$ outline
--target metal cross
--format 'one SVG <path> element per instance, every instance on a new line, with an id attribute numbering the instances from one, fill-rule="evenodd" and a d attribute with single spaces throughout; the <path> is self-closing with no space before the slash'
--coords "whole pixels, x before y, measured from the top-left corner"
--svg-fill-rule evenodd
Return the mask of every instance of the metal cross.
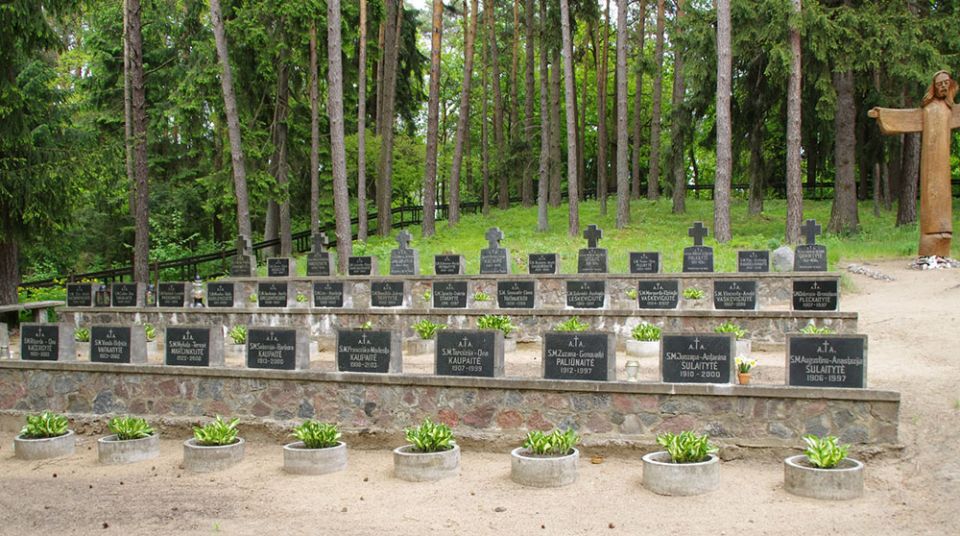
<path id="1" fill-rule="evenodd" d="M 404 230 L 397 234 L 396 240 L 400 250 L 408 250 L 409 246 L 412 236 L 408 231 Z"/>
<path id="2" fill-rule="evenodd" d="M 500 240 L 502 240 L 504 236 L 502 231 L 498 228 L 494 227 L 489 229 L 484 237 L 488 240 L 489 249 L 498 249 Z"/>
<path id="3" fill-rule="evenodd" d="M 703 239 L 708 233 L 707 229 L 702 222 L 697 221 L 693 225 L 688 231 L 688 236 L 693 237 L 695 246 L 703 246 Z"/>
<path id="4" fill-rule="evenodd" d="M 822 227 L 816 223 L 816 220 L 809 218 L 801 228 L 801 229 L 805 236 L 807 245 L 816 245 L 816 236 L 821 233 Z"/>
<path id="5" fill-rule="evenodd" d="M 595 225 L 591 223 L 583 233 L 583 237 L 588 240 L 588 248 L 596 248 L 600 239 L 602 239 L 602 230 Z"/>

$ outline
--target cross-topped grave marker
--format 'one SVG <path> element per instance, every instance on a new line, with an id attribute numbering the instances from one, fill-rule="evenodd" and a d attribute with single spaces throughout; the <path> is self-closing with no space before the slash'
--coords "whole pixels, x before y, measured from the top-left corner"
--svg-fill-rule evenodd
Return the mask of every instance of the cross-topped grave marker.
<path id="1" fill-rule="evenodd" d="M 419 257 L 416 251 L 409 247 L 412 236 L 407 230 L 403 230 L 397 235 L 396 240 L 399 247 L 391 251 L 390 275 L 415 275 L 419 274 Z"/>
<path id="2" fill-rule="evenodd" d="M 603 235 L 602 230 L 592 223 L 583 231 L 583 236 L 588 242 L 588 247 L 579 250 L 578 257 L 578 273 L 607 273 L 607 250 L 596 246 Z"/>
<path id="3" fill-rule="evenodd" d="M 694 239 L 694 245 L 683 249 L 683 272 L 714 272 L 714 257 L 713 248 L 708 246 L 703 246 L 703 240 L 708 234 L 708 230 L 701 221 L 696 221 L 688 231 L 688 235 Z"/>
<path id="4" fill-rule="evenodd" d="M 504 234 L 499 228 L 493 227 L 486 232 L 485 237 L 488 242 L 488 248 L 482 250 L 480 258 L 480 274 L 506 274 L 510 273 L 509 253 L 507 249 L 500 247 L 500 241 L 504 238 Z"/>
<path id="5" fill-rule="evenodd" d="M 400 249 L 403 250 L 409 249 L 409 244 L 412 239 L 412 235 L 406 230 L 402 230 L 397 236 L 396 240 Z"/>
<path id="6" fill-rule="evenodd" d="M 583 237 L 588 240 L 588 248 L 596 248 L 600 239 L 602 239 L 603 234 L 601 229 L 599 229 L 596 225 L 592 224 L 587 227 L 583 234 Z"/>
<path id="7" fill-rule="evenodd" d="M 327 247 L 329 246 L 329 239 L 323 231 L 318 234 L 312 236 L 312 252 L 315 253 L 325 252 Z"/>
<path id="8" fill-rule="evenodd" d="M 708 234 L 708 229 L 704 226 L 702 222 L 698 221 L 693 224 L 693 225 L 688 231 L 688 235 L 694 239 L 694 246 L 703 246 L 703 240 Z"/>
<path id="9" fill-rule="evenodd" d="M 237 238 L 236 253 L 231 266 L 231 276 L 236 277 L 250 277 L 254 275 L 256 268 L 256 261 L 252 254 L 252 245 L 249 237 L 240 234 Z"/>
<path id="10" fill-rule="evenodd" d="M 797 246 L 795 254 L 794 271 L 827 271 L 827 266 L 826 247 L 822 245 L 816 244 L 816 236 L 820 234 L 822 227 L 813 219 L 808 219 L 801 228 L 806 240 L 806 244 Z"/>
<path id="11" fill-rule="evenodd" d="M 312 250 L 307 256 L 307 266 L 306 275 L 311 277 L 318 276 L 330 276 L 332 263 L 331 252 L 327 251 L 330 241 L 325 233 L 321 232 L 311 236 L 312 245 Z"/>
<path id="12" fill-rule="evenodd" d="M 807 219 L 805 223 L 801 228 L 806 238 L 806 245 L 812 245 L 816 244 L 816 236 L 820 234 L 823 228 L 813 219 Z"/>

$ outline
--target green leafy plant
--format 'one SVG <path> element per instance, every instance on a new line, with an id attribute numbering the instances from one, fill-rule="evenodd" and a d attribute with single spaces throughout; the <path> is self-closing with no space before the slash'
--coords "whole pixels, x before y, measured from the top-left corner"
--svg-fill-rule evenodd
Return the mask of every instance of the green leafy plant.
<path id="1" fill-rule="evenodd" d="M 451 429 L 445 424 L 432 422 L 429 418 L 425 418 L 421 424 L 415 427 L 405 429 L 405 436 L 407 441 L 412 444 L 415 452 L 427 453 L 445 451 L 453 448 L 454 439 Z"/>
<path id="2" fill-rule="evenodd" d="M 839 463 L 847 457 L 850 445 L 842 445 L 838 444 L 838 438 L 833 436 L 827 436 L 822 438 L 812 434 L 802 437 L 807 446 L 804 453 L 811 465 L 818 468 L 827 469 L 835 468 Z"/>
<path id="3" fill-rule="evenodd" d="M 371 330 L 373 329 L 373 325 L 372 321 L 369 320 L 364 322 L 360 325 L 358 329 L 363 330 Z"/>
<path id="4" fill-rule="evenodd" d="M 337 424 L 323 423 L 313 420 L 307 420 L 300 425 L 295 427 L 291 435 L 297 439 L 303 442 L 305 447 L 311 449 L 320 449 L 333 447 L 337 445 L 342 435 Z"/>
<path id="5" fill-rule="evenodd" d="M 755 359 L 750 359 L 740 356 L 735 357 L 735 362 L 737 369 L 737 371 L 741 373 L 749 373 L 752 368 L 756 366 L 757 363 Z"/>
<path id="6" fill-rule="evenodd" d="M 194 427 L 194 438 L 199 445 L 210 446 L 220 446 L 232 444 L 237 442 L 239 418 L 235 418 L 228 422 L 223 420 L 218 414 L 213 422 L 208 423 L 202 427 Z"/>
<path id="7" fill-rule="evenodd" d="M 572 449 L 581 439 L 579 435 L 570 427 L 563 431 L 556 429 L 549 433 L 544 433 L 540 431 L 533 431 L 529 432 L 523 444 L 523 448 L 527 449 L 531 454 L 538 456 L 565 456 L 571 453 Z"/>
<path id="8" fill-rule="evenodd" d="M 156 330 L 155 326 L 149 323 L 144 324 L 144 329 L 146 341 L 150 342 L 156 340 Z"/>
<path id="9" fill-rule="evenodd" d="M 565 321 L 557 324 L 554 329 L 559 332 L 580 332 L 585 331 L 589 328 L 589 324 L 580 320 L 577 316 L 575 316 Z"/>
<path id="10" fill-rule="evenodd" d="M 307 296 L 301 292 L 298 291 L 295 299 L 297 303 L 306 303 L 308 300 Z"/>
<path id="11" fill-rule="evenodd" d="M 68 431 L 68 421 L 65 416 L 51 412 L 46 411 L 38 415 L 28 415 L 26 418 L 26 425 L 20 430 L 20 437 L 27 439 L 33 439 L 50 438 L 65 435 Z"/>
<path id="12" fill-rule="evenodd" d="M 90 330 L 87 328 L 76 328 L 74 332 L 74 338 L 76 342 L 90 342 Z"/>
<path id="13" fill-rule="evenodd" d="M 638 297 L 638 290 L 633 288 L 626 290 L 625 294 L 626 294 L 627 298 L 631 300 L 636 300 Z"/>
<path id="14" fill-rule="evenodd" d="M 803 327 L 799 332 L 803 334 L 818 335 L 830 335 L 836 332 L 830 328 L 825 326 L 821 327 L 817 327 L 815 324 L 811 323 Z"/>
<path id="15" fill-rule="evenodd" d="M 478 292 L 475 292 L 473 297 L 475 302 L 485 302 L 490 300 L 490 295 L 485 292 L 481 291 L 476 291 Z"/>
<path id="16" fill-rule="evenodd" d="M 661 328 L 657 326 L 644 321 L 643 321 L 632 329 L 631 336 L 634 340 L 641 341 L 656 341 L 660 340 L 662 332 Z"/>
<path id="17" fill-rule="evenodd" d="M 236 325 L 229 330 L 228 335 L 235 344 L 245 344 L 247 340 L 247 327 L 242 325 Z"/>
<path id="18" fill-rule="evenodd" d="M 425 302 L 430 302 L 432 298 L 432 291 L 428 290 L 423 292 L 422 299 Z"/>
<path id="19" fill-rule="evenodd" d="M 118 416 L 108 420 L 108 428 L 110 432 L 116 435 L 118 440 L 129 440 L 140 439 L 152 436 L 155 432 L 145 419 L 137 417 L 127 416 Z"/>
<path id="20" fill-rule="evenodd" d="M 739 340 L 743 339 L 746 335 L 746 330 L 736 323 L 730 321 L 726 321 L 715 327 L 713 332 L 720 334 L 730 333 L 735 335 L 736 339 Z"/>
<path id="21" fill-rule="evenodd" d="M 248 297 L 248 301 L 251 303 L 257 303 L 258 301 L 258 297 L 257 293 L 251 293 Z"/>
<path id="22" fill-rule="evenodd" d="M 688 431 L 684 431 L 679 434 L 667 433 L 658 434 L 657 441 L 669 454 L 673 463 L 681 464 L 688 463 L 698 463 L 707 459 L 709 455 L 717 452 L 717 448 L 709 442 L 708 434 L 698 435 Z"/>
<path id="23" fill-rule="evenodd" d="M 432 322 L 428 319 L 423 319 L 412 325 L 414 330 L 421 339 L 425 340 L 432 339 L 437 331 L 447 328 L 446 324 Z"/>
<path id="24" fill-rule="evenodd" d="M 477 323 L 478 329 L 492 329 L 502 331 L 506 338 L 516 327 L 511 322 L 509 315 L 484 315 L 478 318 Z"/>
<path id="25" fill-rule="evenodd" d="M 686 299 L 695 300 L 699 300 L 705 298 L 705 291 L 699 288 L 695 287 L 688 287 L 683 290 L 683 297 Z"/>

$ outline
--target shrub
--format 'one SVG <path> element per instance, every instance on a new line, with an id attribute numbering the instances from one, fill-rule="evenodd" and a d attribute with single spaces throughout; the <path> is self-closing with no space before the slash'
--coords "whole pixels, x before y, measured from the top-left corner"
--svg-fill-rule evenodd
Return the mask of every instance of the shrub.
<path id="1" fill-rule="evenodd" d="M 65 416 L 51 412 L 46 411 L 38 415 L 28 415 L 26 418 L 26 425 L 21 429 L 20 433 L 21 437 L 28 439 L 35 439 L 50 438 L 65 435 L 68 431 L 68 421 Z"/>
<path id="2" fill-rule="evenodd" d="M 238 325 L 233 327 L 229 330 L 228 335 L 235 344 L 245 344 L 247 341 L 247 327 L 242 325 Z"/>
<path id="3" fill-rule="evenodd" d="M 478 329 L 492 329 L 502 331 L 506 338 L 516 327 L 511 323 L 510 317 L 506 315 L 484 315 L 478 318 L 477 323 Z"/>
<path id="4" fill-rule="evenodd" d="M 342 434 L 336 424 L 323 423 L 313 420 L 307 420 L 300 425 L 294 428 L 291 435 L 303 442 L 305 447 L 311 449 L 320 449 L 333 447 L 337 445 Z"/>
<path id="5" fill-rule="evenodd" d="M 218 415 L 215 420 L 202 427 L 194 427 L 194 438 L 198 444 L 206 446 L 219 446 L 232 444 L 237 442 L 239 417 L 227 422 Z"/>
<path id="6" fill-rule="evenodd" d="M 667 433 L 658 434 L 657 441 L 669 454 L 673 463 L 683 464 L 688 463 L 698 463 L 707 459 L 709 455 L 715 453 L 718 449 L 709 442 L 708 434 L 698 435 L 688 431 L 684 431 L 679 434 Z"/>
<path id="7" fill-rule="evenodd" d="M 446 424 L 440 423 L 433 423 L 429 418 L 425 418 L 423 422 L 418 426 L 405 429 L 405 436 L 407 441 L 412 444 L 415 452 L 428 453 L 444 451 L 453 448 L 454 439 L 451 429 Z"/>
<path id="8" fill-rule="evenodd" d="M 577 316 L 575 316 L 565 321 L 560 323 L 555 326 L 555 331 L 562 332 L 580 332 L 585 331 L 589 328 L 589 324 L 580 320 Z"/>
<path id="9" fill-rule="evenodd" d="M 145 419 L 131 416 L 118 416 L 108 420 L 108 428 L 110 432 L 116 435 L 118 440 L 132 440 L 145 438 L 154 435 L 155 432 Z"/>
<path id="10" fill-rule="evenodd" d="M 817 468 L 828 469 L 834 468 L 843 460 L 847 457 L 848 452 L 850 445 L 838 445 L 838 437 L 828 436 L 821 438 L 814 435 L 807 435 L 802 438 L 807 445 L 807 447 L 804 452 L 810 464 Z"/>
<path id="11" fill-rule="evenodd" d="M 546 434 L 540 431 L 533 431 L 529 432 L 523 444 L 523 448 L 527 449 L 531 454 L 542 456 L 565 456 L 571 453 L 572 449 L 580 440 L 580 436 L 571 428 L 567 428 L 564 432 L 557 428 L 550 433 Z"/>
<path id="12" fill-rule="evenodd" d="M 437 331 L 447 328 L 446 324 L 439 323 L 435 323 L 427 319 L 423 319 L 413 325 L 413 329 L 421 339 L 425 340 L 432 339 Z"/>
<path id="13" fill-rule="evenodd" d="M 657 341 L 661 339 L 662 330 L 657 326 L 646 322 L 642 322 L 634 327 L 631 332 L 631 336 L 634 340 L 641 341 Z"/>
<path id="14" fill-rule="evenodd" d="M 734 334 L 737 340 L 740 340 L 744 338 L 746 334 L 746 330 L 736 323 L 727 320 L 726 322 L 722 323 L 714 328 L 714 332 L 720 334 L 729 333 Z"/>

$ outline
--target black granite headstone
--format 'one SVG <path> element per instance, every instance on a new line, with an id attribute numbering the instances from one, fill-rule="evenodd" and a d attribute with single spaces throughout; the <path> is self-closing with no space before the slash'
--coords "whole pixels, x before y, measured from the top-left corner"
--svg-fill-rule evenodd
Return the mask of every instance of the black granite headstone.
<path id="1" fill-rule="evenodd" d="M 579 250 L 578 257 L 578 273 L 607 273 L 607 250 L 598 247 L 598 242 L 602 237 L 602 230 L 595 225 L 590 224 L 584 231 L 583 237 L 588 240 L 588 247 Z"/>
<path id="2" fill-rule="evenodd" d="M 403 306 L 405 293 L 404 282 L 400 281 L 375 281 L 370 284 L 371 306 L 376 307 L 399 307 Z"/>
<path id="3" fill-rule="evenodd" d="M 466 330 L 440 330 L 436 335 L 435 374 L 440 375 L 494 377 L 502 376 L 504 371 L 503 358 L 503 336 L 501 331 L 485 330 L 474 331 Z"/>
<path id="4" fill-rule="evenodd" d="M 603 308 L 605 301 L 605 281 L 566 281 L 566 303 L 568 307 L 579 308 Z"/>
<path id="5" fill-rule="evenodd" d="M 132 346 L 131 333 L 131 327 L 99 326 L 92 326 L 90 330 L 90 361 L 108 363 L 130 363 Z"/>
<path id="6" fill-rule="evenodd" d="M 66 299 L 68 307 L 89 307 L 93 305 L 93 291 L 92 284 L 88 283 L 80 283 L 76 284 L 67 284 L 67 297 Z"/>
<path id="7" fill-rule="evenodd" d="M 743 250 L 738 252 L 738 272 L 750 272 L 754 273 L 761 272 L 769 272 L 769 251 L 765 250 Z"/>
<path id="8" fill-rule="evenodd" d="M 757 303 L 757 282 L 740 280 L 735 281 L 723 280 L 714 280 L 714 308 L 720 310 L 752 310 L 756 309 Z"/>
<path id="9" fill-rule="evenodd" d="M 398 249 L 391 250 L 390 265 L 390 275 L 415 275 L 419 274 L 419 261 L 417 251 L 408 247 L 412 236 L 408 231 L 404 230 L 398 233 L 397 239 Z"/>
<path id="10" fill-rule="evenodd" d="M 232 308 L 235 304 L 235 284 L 231 282 L 211 282 L 207 284 L 207 307 L 223 307 Z"/>
<path id="11" fill-rule="evenodd" d="M 504 308 L 534 309 L 535 305 L 535 281 L 498 281 L 497 286 L 497 290 L 498 308 Z"/>
<path id="12" fill-rule="evenodd" d="M 330 244 L 326 234 L 322 232 L 311 237 L 312 243 L 312 250 L 307 256 L 306 275 L 310 277 L 321 276 L 331 276 L 331 258 L 330 254 L 325 248 Z"/>
<path id="13" fill-rule="evenodd" d="M 158 305 L 161 307 L 184 307 L 185 303 L 186 288 L 186 284 L 182 282 L 160 282 L 158 290 Z"/>
<path id="14" fill-rule="evenodd" d="M 714 272 L 714 259 L 713 248 L 707 246 L 703 246 L 703 238 L 709 233 L 702 222 L 696 221 L 688 231 L 688 235 L 694 239 L 694 245 L 683 249 L 683 255 L 682 268 L 683 272 Z"/>
<path id="15" fill-rule="evenodd" d="M 787 335 L 787 384 L 792 386 L 849 388 L 864 388 L 868 385 L 866 381 L 867 361 L 866 357 L 867 335 Z"/>
<path id="16" fill-rule="evenodd" d="M 820 234 L 822 227 L 816 223 L 814 219 L 808 219 L 801 228 L 806 238 L 806 244 L 797 246 L 794 259 L 794 271 L 801 271 L 805 272 L 814 271 L 827 271 L 827 251 L 825 246 L 816 244 L 816 236 Z"/>
<path id="17" fill-rule="evenodd" d="M 166 331 L 165 352 L 165 364 L 180 366 L 209 366 L 211 359 L 211 350 L 210 329 L 168 327 Z"/>
<path id="18" fill-rule="evenodd" d="M 732 355 L 733 355 L 735 338 L 730 334 L 686 334 L 684 335 L 663 335 L 661 347 L 661 376 L 663 382 L 674 383 L 730 383 L 734 365 Z"/>
<path id="19" fill-rule="evenodd" d="M 314 307 L 320 307 L 339 308 L 344 306 L 344 284 L 341 282 L 320 282 L 318 281 L 313 283 L 313 287 Z"/>
<path id="20" fill-rule="evenodd" d="M 284 370 L 295 370 L 297 362 L 297 334 L 295 329 L 260 328 L 248 328 L 246 367 L 250 368 Z"/>
<path id="21" fill-rule="evenodd" d="M 376 373 L 399 372 L 398 370 L 391 371 L 392 351 L 392 333 L 388 331 L 350 330 L 337 330 L 337 370 L 343 372 L 359 372 Z"/>
<path id="22" fill-rule="evenodd" d="M 660 252 L 631 252 L 629 255 L 629 265 L 630 273 L 660 273 Z"/>
<path id="23" fill-rule="evenodd" d="M 464 260 L 462 255 L 436 255 L 434 258 L 434 270 L 436 275 L 460 275 L 464 273 Z"/>
<path id="24" fill-rule="evenodd" d="M 112 288 L 111 297 L 113 306 L 118 307 L 137 307 L 138 290 L 143 287 L 136 283 L 113 283 Z"/>
<path id="25" fill-rule="evenodd" d="M 289 258 L 267 258 L 267 277 L 288 277 L 291 275 L 290 267 L 291 263 Z"/>
<path id="26" fill-rule="evenodd" d="M 615 352 L 612 335 L 604 333 L 582 333 L 546 332 L 544 336 L 542 356 L 543 360 L 544 379 L 609 381 L 615 379 Z"/>
<path id="27" fill-rule="evenodd" d="M 374 267 L 375 263 L 373 257 L 369 256 L 352 256 L 348 258 L 348 275 L 353 276 L 365 276 L 376 275 Z"/>
<path id="28" fill-rule="evenodd" d="M 792 298 L 793 310 L 800 311 L 834 311 L 838 309 L 839 297 L 839 284 L 837 280 L 812 281 L 794 280 L 793 285 L 793 293 Z"/>
<path id="29" fill-rule="evenodd" d="M 40 361 L 58 361 L 62 353 L 61 349 L 61 330 L 58 324 L 21 324 L 21 360 Z"/>
<path id="30" fill-rule="evenodd" d="M 248 236 L 240 235 L 237 239 L 236 253 L 233 259 L 230 272 L 232 277 L 251 277 L 255 275 L 256 269 L 256 261 L 252 251 L 252 245 Z"/>
<path id="31" fill-rule="evenodd" d="M 467 308 L 467 288 L 468 286 L 466 281 L 434 281 L 432 289 L 433 307 L 438 308 Z"/>
<path id="32" fill-rule="evenodd" d="M 558 271 L 558 255 L 555 253 L 542 253 L 538 254 L 529 254 L 528 259 L 528 270 L 530 274 L 535 274 L 539 275 L 548 274 L 556 274 Z"/>
<path id="33" fill-rule="evenodd" d="M 489 248 L 481 250 L 480 261 L 480 274 L 505 274 L 510 273 L 509 253 L 506 248 L 501 248 L 499 243 L 504 236 L 501 230 L 497 228 L 490 228 L 487 232 L 485 236 L 488 241 Z"/>
<path id="34" fill-rule="evenodd" d="M 258 307 L 278 307 L 283 308 L 287 307 L 288 301 L 288 283 L 270 282 L 260 282 L 258 285 Z"/>
<path id="35" fill-rule="evenodd" d="M 638 307 L 641 309 L 675 309 L 679 302 L 679 280 L 667 280 L 655 281 L 639 281 L 638 286 Z"/>

